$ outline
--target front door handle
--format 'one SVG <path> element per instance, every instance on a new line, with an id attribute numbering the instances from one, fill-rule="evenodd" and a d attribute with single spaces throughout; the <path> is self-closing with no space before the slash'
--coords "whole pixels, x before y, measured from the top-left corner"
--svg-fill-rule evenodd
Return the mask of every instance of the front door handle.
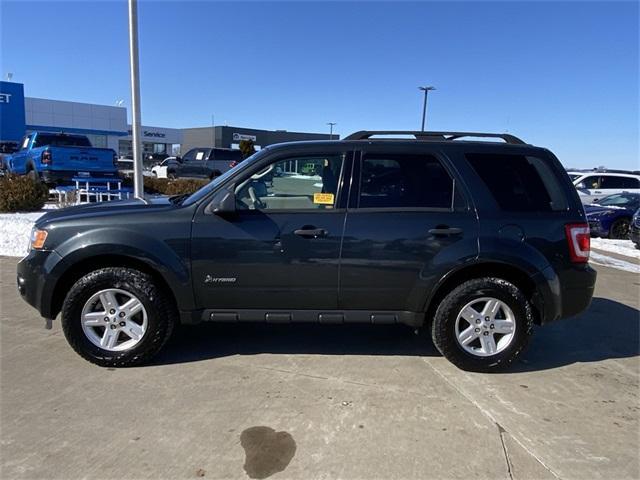
<path id="1" fill-rule="evenodd" d="M 435 236 L 447 236 L 458 235 L 462 233 L 463 231 L 461 228 L 444 226 L 436 226 L 438 227 L 428 230 L 428 233 Z"/>
<path id="2" fill-rule="evenodd" d="M 324 237 L 328 235 L 328 231 L 324 229 L 320 228 L 319 229 L 313 228 L 303 228 L 294 231 L 293 234 L 306 238 L 314 238 Z"/>

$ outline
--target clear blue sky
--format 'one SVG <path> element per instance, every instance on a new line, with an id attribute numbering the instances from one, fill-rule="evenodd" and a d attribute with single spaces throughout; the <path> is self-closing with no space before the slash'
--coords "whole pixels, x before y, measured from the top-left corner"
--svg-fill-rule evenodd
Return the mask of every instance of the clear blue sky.
<path id="1" fill-rule="evenodd" d="M 429 97 L 428 129 L 508 131 L 553 150 L 566 165 L 638 168 L 639 7 L 637 2 L 455 2 L 445 3 L 241 2 L 141 1 L 139 8 L 142 103 L 142 118 L 145 125 L 183 127 L 210 125 L 213 113 L 218 124 L 305 131 L 327 131 L 326 121 L 338 122 L 337 131 L 343 135 L 359 129 L 418 129 L 421 115 L 421 83 L 438 87 Z M 107 104 L 123 98 L 129 106 L 127 10 L 126 1 L 91 2 L 1 2 L 1 73 L 14 72 L 14 80 L 24 83 L 26 96 Z"/>

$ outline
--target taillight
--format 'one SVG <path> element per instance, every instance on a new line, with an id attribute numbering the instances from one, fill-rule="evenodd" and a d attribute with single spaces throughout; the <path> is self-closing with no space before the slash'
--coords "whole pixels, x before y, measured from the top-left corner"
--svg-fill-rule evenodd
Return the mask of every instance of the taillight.
<path id="1" fill-rule="evenodd" d="M 44 164 L 50 165 L 52 162 L 52 155 L 50 151 L 48 150 L 47 150 L 43 152 L 41 156 L 41 163 Z"/>
<path id="2" fill-rule="evenodd" d="M 565 232 L 569 248 L 570 258 L 573 263 L 585 263 L 589 261 L 590 247 L 590 232 L 588 224 L 584 223 L 578 224 L 569 224 L 565 225 Z"/>

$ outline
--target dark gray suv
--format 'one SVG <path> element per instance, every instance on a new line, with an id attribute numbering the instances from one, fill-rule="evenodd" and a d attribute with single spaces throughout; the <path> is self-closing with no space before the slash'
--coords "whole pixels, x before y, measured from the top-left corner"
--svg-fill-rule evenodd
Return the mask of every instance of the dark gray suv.
<path id="1" fill-rule="evenodd" d="M 510 135 L 446 132 L 359 132 L 340 141 L 290 143 L 267 147 L 192 195 L 79 206 L 49 213 L 38 221 L 33 231 L 31 251 L 18 265 L 18 287 L 24 298 L 48 320 L 62 312 L 62 327 L 71 346 L 85 359 L 103 366 L 129 366 L 148 361 L 163 347 L 176 323 L 219 322 L 293 322 L 399 324 L 429 330 L 437 349 L 458 367 L 489 372 L 512 363 L 525 346 L 534 326 L 581 313 L 590 303 L 597 274 L 589 266 L 589 229 L 576 191 L 558 160 L 549 150 L 529 145 Z"/>

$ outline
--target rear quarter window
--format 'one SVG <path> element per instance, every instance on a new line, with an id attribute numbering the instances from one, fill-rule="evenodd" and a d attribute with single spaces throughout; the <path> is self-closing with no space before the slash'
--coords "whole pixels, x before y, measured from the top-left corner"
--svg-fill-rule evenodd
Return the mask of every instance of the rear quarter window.
<path id="1" fill-rule="evenodd" d="M 499 206 L 503 211 L 522 212 L 547 212 L 568 210 L 569 204 L 562 183 L 555 171 L 549 164 L 547 159 L 532 156 L 490 153 L 467 153 L 466 158 L 481 179 L 488 188 Z"/>

